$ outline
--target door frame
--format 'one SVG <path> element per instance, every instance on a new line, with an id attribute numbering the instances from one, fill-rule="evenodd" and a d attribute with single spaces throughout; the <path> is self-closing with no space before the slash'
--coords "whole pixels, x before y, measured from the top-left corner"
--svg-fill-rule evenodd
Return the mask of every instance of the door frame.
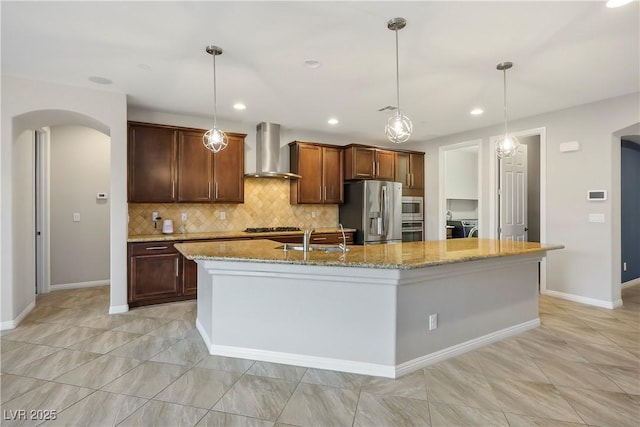
<path id="1" fill-rule="evenodd" d="M 511 134 L 517 137 L 539 136 L 540 140 L 540 237 L 540 242 L 547 243 L 546 187 L 547 189 L 547 150 L 546 127 L 540 127 L 516 132 L 511 132 Z M 498 174 L 498 160 L 496 154 L 489 154 L 489 238 L 497 239 L 498 235 L 498 218 L 499 210 L 497 192 L 499 179 Z M 545 294 L 546 290 L 547 263 L 545 256 L 540 263 L 540 293 Z M 502 135 L 496 135 L 489 138 L 489 148 L 492 150 L 496 142 Z"/>
<path id="2" fill-rule="evenodd" d="M 484 174 L 483 167 L 483 148 L 482 139 L 476 139 L 457 143 L 440 146 L 438 155 L 439 161 L 439 176 L 438 181 L 439 185 L 438 208 L 438 240 L 446 240 L 446 222 L 445 213 L 446 209 L 445 180 L 445 171 L 446 167 L 445 156 L 446 152 L 462 148 L 477 146 L 478 150 L 478 167 L 477 171 L 478 199 L 478 221 L 479 237 L 481 237 L 481 230 L 483 230 L 484 219 L 483 198 L 483 178 Z"/>
<path id="3" fill-rule="evenodd" d="M 44 294 L 50 292 L 51 271 L 50 242 L 50 127 L 45 127 L 35 130 L 33 133 L 34 144 L 38 153 L 35 164 L 35 183 L 36 187 L 35 196 L 36 221 L 35 230 L 41 232 L 39 240 L 36 236 L 36 265 L 34 266 L 36 278 L 36 289 L 38 294 Z"/>

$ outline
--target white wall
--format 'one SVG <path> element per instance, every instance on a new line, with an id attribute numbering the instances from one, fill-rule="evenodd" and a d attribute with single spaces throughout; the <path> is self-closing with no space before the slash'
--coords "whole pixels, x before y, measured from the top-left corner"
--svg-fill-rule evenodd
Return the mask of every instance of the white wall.
<path id="1" fill-rule="evenodd" d="M 96 199 L 97 192 L 109 193 L 110 163 L 110 139 L 107 135 L 90 128 L 78 126 L 53 126 L 50 133 L 50 213 L 51 283 L 53 287 L 61 285 L 74 286 L 109 282 L 109 199 L 101 200 Z M 73 222 L 73 213 L 80 213 L 80 222 Z"/>
<path id="2" fill-rule="evenodd" d="M 620 162 L 619 138 L 614 135 L 618 130 L 636 124 L 640 117 L 640 93 L 628 95 L 509 122 L 510 132 L 519 132 L 537 128 L 546 128 L 546 158 L 541 159 L 546 168 L 546 242 L 564 244 L 566 249 L 550 252 L 548 256 L 547 287 L 551 294 L 603 306 L 612 306 L 620 302 L 619 285 L 620 281 L 619 208 L 615 185 L 619 186 Z M 426 179 L 426 240 L 438 239 L 438 166 L 438 150 L 440 146 L 478 139 L 483 140 L 482 163 L 487 166 L 494 151 L 489 145 L 490 138 L 501 133 L 501 125 L 490 127 L 411 144 L 406 148 L 426 151 L 425 175 Z M 606 189 L 612 196 L 605 202 L 587 202 L 585 193 L 590 189 Z M 559 153 L 559 143 L 578 140 L 581 149 L 577 152 Z M 489 171 L 487 167 L 481 167 L 484 185 L 481 197 L 489 201 Z M 604 213 L 605 223 L 588 223 L 588 213 Z M 483 203 L 481 216 L 489 217 L 489 203 Z M 489 235 L 488 220 L 481 227 L 482 235 Z"/>
<path id="3" fill-rule="evenodd" d="M 33 196 L 22 192 L 27 188 L 33 188 L 33 155 L 26 152 L 32 140 L 33 130 L 52 125 L 81 125 L 91 127 L 111 136 L 110 223 L 110 247 L 111 312 L 127 310 L 126 271 L 127 210 L 126 196 L 126 96 L 121 94 L 2 76 L 1 112 L 0 171 L 1 184 L 0 191 L 0 329 L 14 327 L 35 302 L 35 279 L 33 259 L 34 247 L 26 247 L 34 239 Z"/>

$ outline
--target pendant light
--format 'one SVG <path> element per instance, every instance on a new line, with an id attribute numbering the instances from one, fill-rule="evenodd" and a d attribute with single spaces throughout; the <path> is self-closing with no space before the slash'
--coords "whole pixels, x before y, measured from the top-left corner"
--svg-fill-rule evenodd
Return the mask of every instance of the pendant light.
<path id="1" fill-rule="evenodd" d="M 499 158 L 505 158 L 510 157 L 516 154 L 520 145 L 518 140 L 514 135 L 509 135 L 507 127 L 507 97 L 506 74 L 506 70 L 512 68 L 513 64 L 510 62 L 503 62 L 498 64 L 496 68 L 501 71 L 503 71 L 504 111 L 504 135 L 498 138 L 496 142 L 496 153 Z"/>
<path id="2" fill-rule="evenodd" d="M 412 131 L 412 121 L 401 113 L 400 105 L 399 84 L 399 71 L 398 48 L 398 30 L 403 29 L 406 25 L 406 20 L 403 18 L 395 18 L 388 21 L 387 25 L 388 29 L 395 32 L 396 44 L 396 80 L 397 102 L 397 109 L 396 114 L 389 118 L 385 130 L 386 135 L 389 141 L 395 143 L 400 143 L 405 142 L 410 138 Z"/>
<path id="3" fill-rule="evenodd" d="M 228 142 L 226 133 L 216 127 L 217 123 L 217 98 L 216 75 L 215 57 L 223 53 L 222 49 L 216 46 L 211 45 L 206 47 L 206 52 L 213 56 L 213 110 L 214 116 L 213 127 L 206 132 L 203 136 L 203 142 L 206 148 L 215 153 L 219 152 L 227 146 Z"/>

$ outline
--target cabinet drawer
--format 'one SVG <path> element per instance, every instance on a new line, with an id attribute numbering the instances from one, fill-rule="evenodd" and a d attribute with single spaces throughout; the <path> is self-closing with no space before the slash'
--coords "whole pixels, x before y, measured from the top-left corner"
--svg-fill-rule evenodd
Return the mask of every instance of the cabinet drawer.
<path id="1" fill-rule="evenodd" d="M 130 256 L 147 255 L 166 254 L 170 254 L 177 253 L 177 251 L 174 247 L 174 242 L 147 242 L 143 243 L 130 243 Z"/>

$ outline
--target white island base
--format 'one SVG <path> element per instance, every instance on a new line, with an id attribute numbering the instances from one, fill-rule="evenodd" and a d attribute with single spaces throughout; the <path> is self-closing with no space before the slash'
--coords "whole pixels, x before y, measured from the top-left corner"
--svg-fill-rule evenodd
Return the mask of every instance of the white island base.
<path id="1" fill-rule="evenodd" d="M 198 259 L 197 328 L 211 354 L 393 378 L 538 326 L 538 264 L 545 252 L 527 254 L 407 269 L 389 269 Z M 429 317 L 437 313 L 437 328 L 429 331 Z"/>

